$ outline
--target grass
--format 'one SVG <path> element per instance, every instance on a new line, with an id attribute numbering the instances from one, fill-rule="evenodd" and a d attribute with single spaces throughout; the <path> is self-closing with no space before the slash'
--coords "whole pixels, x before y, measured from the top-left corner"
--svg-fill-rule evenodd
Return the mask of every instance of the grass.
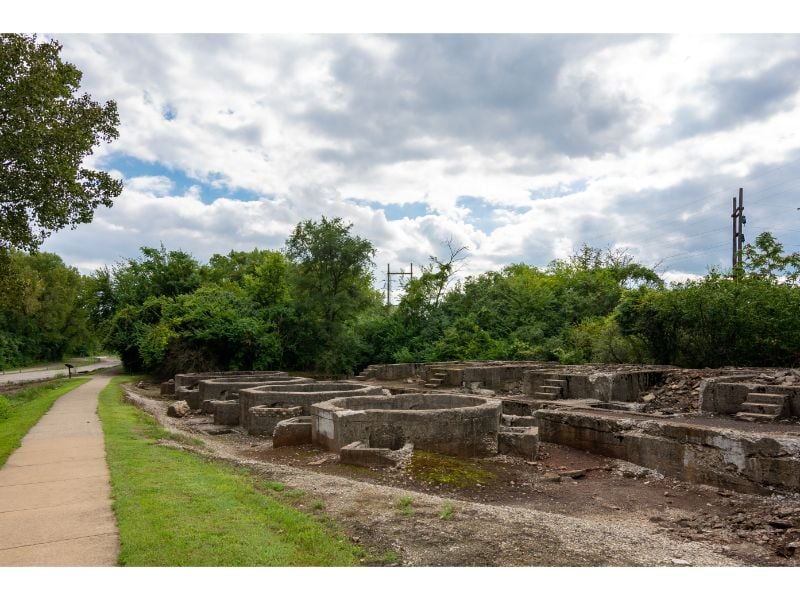
<path id="1" fill-rule="evenodd" d="M 409 496 L 401 496 L 397 502 L 396 507 L 398 511 L 405 516 L 410 517 L 414 515 L 413 498 Z"/>
<path id="2" fill-rule="evenodd" d="M 12 452 L 19 447 L 21 440 L 30 429 L 51 407 L 59 397 L 85 383 L 89 378 L 74 378 L 70 380 L 64 380 L 27 386 L 7 397 L 0 396 L 0 467 L 4 464 Z"/>
<path id="3" fill-rule="evenodd" d="M 416 478 L 430 484 L 442 484 L 462 488 L 479 484 L 483 484 L 496 477 L 493 473 L 467 461 L 434 453 L 414 450 L 408 469 L 410 473 Z"/>
<path id="4" fill-rule="evenodd" d="M 442 520 L 451 520 L 454 515 L 454 505 L 449 501 L 445 501 L 442 506 L 441 513 L 440 511 L 439 518 Z"/>
<path id="5" fill-rule="evenodd" d="M 344 566 L 357 564 L 365 552 L 349 542 L 329 520 L 318 519 L 292 508 L 272 496 L 278 492 L 289 493 L 281 483 L 258 481 L 245 470 L 202 458 L 195 454 L 159 444 L 168 435 L 152 417 L 123 402 L 119 382 L 131 379 L 120 377 L 113 380 L 100 394 L 99 414 L 103 424 L 112 484 L 113 506 L 119 526 L 120 542 L 119 564 L 135 566 Z"/>

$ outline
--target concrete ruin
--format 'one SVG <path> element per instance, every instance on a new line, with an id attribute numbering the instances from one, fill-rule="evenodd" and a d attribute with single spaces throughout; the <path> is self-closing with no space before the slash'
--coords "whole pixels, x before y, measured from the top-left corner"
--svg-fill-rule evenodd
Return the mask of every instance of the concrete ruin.
<path id="1" fill-rule="evenodd" d="M 166 392 L 174 385 L 175 395 L 197 412 L 199 400 L 213 412 L 216 425 L 241 427 L 251 435 L 272 437 L 274 447 L 309 444 L 340 454 L 341 462 L 373 467 L 401 465 L 412 448 L 462 457 L 483 457 L 501 453 L 536 459 L 540 442 L 558 444 L 634 463 L 689 482 L 707 484 L 742 492 L 800 491 L 800 374 L 764 376 L 763 370 L 728 369 L 723 374 L 699 378 L 693 388 L 696 411 L 645 413 L 654 389 L 668 384 L 681 370 L 671 366 L 633 365 L 561 365 L 548 362 L 494 362 L 373 364 L 351 381 L 318 381 L 292 377 L 283 372 L 209 373 L 178 375 L 161 389 Z"/>
<path id="2" fill-rule="evenodd" d="M 800 491 L 800 373 L 763 378 L 763 370 L 731 369 L 728 375 L 703 378 L 698 389 L 699 405 L 695 413 L 649 414 L 643 412 L 650 391 L 679 369 L 672 366 L 631 365 L 567 365 L 527 362 L 450 363 L 371 365 L 356 379 L 363 381 L 374 379 L 387 385 L 395 379 L 398 390 L 409 391 L 408 384 L 427 391 L 455 388 L 474 394 L 498 395 L 502 408 L 497 447 L 499 451 L 526 456 L 534 455 L 539 442 L 558 444 L 634 463 L 689 482 L 706 484 L 742 492 Z"/>
<path id="3" fill-rule="evenodd" d="M 392 394 L 384 387 L 351 381 L 321 381 L 292 377 L 282 372 L 202 373 L 175 376 L 175 380 L 162 384 L 162 394 L 173 388 L 194 411 L 213 415 L 215 426 L 242 427 L 250 435 L 273 438 L 273 447 L 309 444 L 340 453 L 341 462 L 366 466 L 398 466 L 413 447 L 456 456 L 488 456 L 500 451 L 534 458 L 538 447 L 537 431 L 527 423 L 501 424 L 501 401 L 461 394 Z"/>

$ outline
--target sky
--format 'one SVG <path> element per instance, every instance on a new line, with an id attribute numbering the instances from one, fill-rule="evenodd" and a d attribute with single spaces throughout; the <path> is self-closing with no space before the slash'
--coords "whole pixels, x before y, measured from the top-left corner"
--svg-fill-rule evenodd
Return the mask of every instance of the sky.
<path id="1" fill-rule="evenodd" d="M 747 242 L 768 229 L 791 251 L 800 250 L 800 38 L 791 34 L 455 34 L 82 34 L 42 32 L 63 44 L 62 56 L 83 71 L 82 89 L 98 100 L 116 100 L 121 122 L 119 139 L 96 150 L 86 163 L 123 179 L 124 191 L 111 208 L 97 209 L 93 223 L 53 234 L 43 247 L 85 272 L 137 255 L 141 245 L 186 250 L 203 262 L 215 253 L 262 248 L 280 249 L 299 221 L 338 216 L 353 224 L 352 233 L 370 239 L 377 249 L 375 286 L 383 287 L 387 262 L 393 270 L 426 264 L 431 256 L 446 256 L 446 242 L 469 248 L 461 273 L 466 276 L 521 262 L 543 267 L 554 259 L 567 257 L 583 244 L 625 250 L 672 282 L 705 274 L 710 267 L 729 268 L 731 257 L 731 198 L 744 188 Z"/>

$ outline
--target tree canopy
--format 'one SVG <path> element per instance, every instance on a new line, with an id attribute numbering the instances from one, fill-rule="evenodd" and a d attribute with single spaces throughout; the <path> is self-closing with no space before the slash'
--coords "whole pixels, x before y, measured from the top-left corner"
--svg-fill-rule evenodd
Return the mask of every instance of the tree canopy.
<path id="1" fill-rule="evenodd" d="M 15 248 L 28 251 L 36 250 L 50 233 L 65 227 L 90 222 L 98 205 L 109 206 L 122 190 L 122 183 L 105 172 L 84 168 L 83 162 L 99 142 L 110 142 L 118 137 L 119 119 L 115 102 L 98 103 L 87 94 L 78 94 L 82 73 L 76 66 L 60 59 L 61 44 L 54 40 L 38 43 L 35 36 L 0 33 L 0 249 Z"/>

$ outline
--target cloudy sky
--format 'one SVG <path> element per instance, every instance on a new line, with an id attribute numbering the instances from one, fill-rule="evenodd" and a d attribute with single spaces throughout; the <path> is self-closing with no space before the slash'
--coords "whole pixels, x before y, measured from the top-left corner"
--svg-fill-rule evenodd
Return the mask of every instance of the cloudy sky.
<path id="1" fill-rule="evenodd" d="M 54 234 L 43 247 L 85 271 L 135 255 L 142 245 L 185 249 L 201 260 L 233 249 L 280 248 L 299 220 L 339 216 L 354 224 L 353 231 L 374 241 L 378 268 L 425 263 L 429 255 L 443 255 L 445 239 L 470 248 L 464 274 L 481 272 L 517 261 L 542 266 L 585 243 L 599 247 L 622 247 L 672 280 L 707 272 L 707 266 L 730 266 L 731 197 L 744 187 L 748 242 L 763 230 L 773 231 L 789 250 L 800 250 L 800 66 L 800 37 L 791 35 L 115 35 L 47 33 L 63 43 L 63 56 L 84 71 L 83 88 L 96 98 L 117 100 L 121 121 L 119 140 L 97 150 L 89 162 L 124 179 L 125 190 L 112 209 L 99 209 L 92 224 Z"/>

